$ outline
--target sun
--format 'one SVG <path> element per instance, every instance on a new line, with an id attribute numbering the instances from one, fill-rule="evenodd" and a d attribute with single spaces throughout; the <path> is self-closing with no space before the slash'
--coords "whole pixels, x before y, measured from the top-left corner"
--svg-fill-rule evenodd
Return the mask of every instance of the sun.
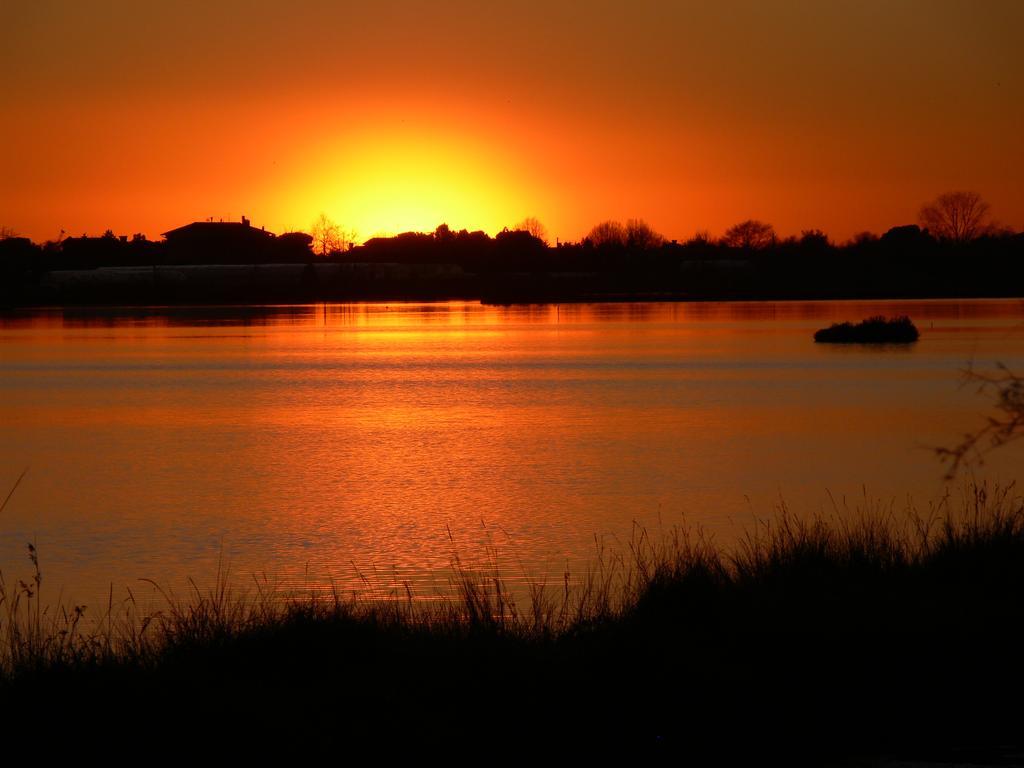
<path id="1" fill-rule="evenodd" d="M 481 229 L 493 234 L 521 218 L 525 198 L 514 158 L 472 136 L 449 132 L 398 127 L 386 130 L 368 131 L 340 138 L 334 145 L 324 149 L 305 172 L 306 178 L 297 182 L 303 189 L 291 202 L 294 217 L 313 219 L 321 210 L 345 229 L 355 231 L 358 243 L 377 235 L 391 235 L 407 231 L 432 231 L 443 222 L 456 229 Z"/>

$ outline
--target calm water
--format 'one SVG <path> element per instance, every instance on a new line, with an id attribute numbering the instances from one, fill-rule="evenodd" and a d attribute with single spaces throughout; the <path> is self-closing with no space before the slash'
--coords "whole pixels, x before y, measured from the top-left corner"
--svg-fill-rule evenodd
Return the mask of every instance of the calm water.
<path id="1" fill-rule="evenodd" d="M 140 589 L 140 576 L 179 586 L 188 575 L 208 582 L 222 552 L 241 581 L 258 572 L 286 586 L 357 583 L 357 570 L 370 578 L 411 580 L 424 590 L 443 579 L 454 550 L 471 561 L 493 543 L 509 576 L 553 574 L 591 558 L 598 540 L 628 540 L 634 521 L 649 527 L 689 520 L 725 540 L 784 500 L 804 513 L 831 507 L 830 499 L 879 498 L 902 507 L 909 493 L 923 504 L 944 494 L 942 469 L 926 446 L 950 443 L 980 423 L 990 403 L 961 384 L 961 369 L 971 360 L 984 369 L 998 360 L 1024 371 L 1024 303 L 1015 300 L 584 305 L 499 308 L 462 303 L 42 312 L 0 319 L 0 487 L 5 493 L 25 466 L 30 471 L 0 519 L 0 569 L 26 574 L 25 541 L 38 544 L 49 594 L 93 602 L 112 585 Z M 923 336 L 912 348 L 829 347 L 811 343 L 812 331 L 830 322 L 879 314 L 911 314 Z M 984 474 L 1007 481 L 1018 477 L 1019 448 L 995 453 Z"/>

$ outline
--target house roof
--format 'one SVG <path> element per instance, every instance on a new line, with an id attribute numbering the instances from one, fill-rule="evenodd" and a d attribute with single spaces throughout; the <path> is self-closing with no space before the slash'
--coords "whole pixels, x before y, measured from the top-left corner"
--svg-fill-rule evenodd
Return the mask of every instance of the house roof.
<path id="1" fill-rule="evenodd" d="M 205 222 L 195 222 L 161 233 L 164 238 L 172 238 L 184 235 L 209 235 L 239 237 L 257 237 L 274 238 L 274 234 L 263 229 L 253 227 L 246 222 Z"/>

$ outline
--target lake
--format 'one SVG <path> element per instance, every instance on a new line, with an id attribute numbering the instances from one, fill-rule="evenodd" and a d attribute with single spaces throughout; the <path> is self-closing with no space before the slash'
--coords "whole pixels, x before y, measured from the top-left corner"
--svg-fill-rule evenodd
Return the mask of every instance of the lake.
<path id="1" fill-rule="evenodd" d="M 47 595 L 91 604 L 132 591 L 152 594 L 145 577 L 182 590 L 187 576 L 209 584 L 222 558 L 242 585 L 257 575 L 286 589 L 411 585 L 424 597 L 445 583 L 453 552 L 471 563 L 495 556 L 509 580 L 560 579 L 567 566 L 579 573 L 600 546 L 622 547 L 638 525 L 653 531 L 686 521 L 725 542 L 784 503 L 800 515 L 877 502 L 902 509 L 910 497 L 923 508 L 962 486 L 947 482 L 932 449 L 982 425 L 992 401 L 962 383 L 966 364 L 990 371 L 998 361 L 1024 372 L 1024 302 L 1003 300 L 586 304 L 499 307 L 460 303 L 46 310 L 0 315 L 0 489 L 5 496 L 23 469 L 29 470 L 0 518 L 0 566 L 7 577 L 28 575 L 27 541 L 39 548 Z M 921 341 L 906 347 L 827 346 L 811 341 L 817 327 L 876 314 L 909 314 L 921 329 Z M 978 476 L 1007 483 L 1020 477 L 1020 447 L 994 452 Z"/>

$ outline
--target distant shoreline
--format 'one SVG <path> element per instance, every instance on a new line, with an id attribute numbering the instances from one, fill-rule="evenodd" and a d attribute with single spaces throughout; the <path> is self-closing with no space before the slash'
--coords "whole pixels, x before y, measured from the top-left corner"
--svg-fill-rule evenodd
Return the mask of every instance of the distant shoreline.
<path id="1" fill-rule="evenodd" d="M 924 281 L 916 286 L 903 279 L 892 285 L 834 285 L 823 287 L 752 284 L 750 278 L 736 279 L 732 286 L 707 278 L 689 281 L 684 274 L 562 273 L 472 273 L 455 264 L 347 263 L 298 263 L 294 264 L 194 265 L 101 268 L 86 270 L 55 270 L 37 274 L 0 296 L 0 311 L 49 306 L 137 306 L 207 304 L 239 305 L 365 301 L 431 301 L 468 300 L 497 305 L 602 302 L 844 300 L 1023 298 L 1024 288 L 1013 280 L 944 282 Z"/>
<path id="2" fill-rule="evenodd" d="M 362 245 L 314 252 L 311 235 L 296 232 L 277 235 L 243 222 L 196 222 L 166 233 L 164 242 L 114 236 L 69 238 L 39 245 L 20 237 L 0 239 L 0 306 L 164 304 L 236 304 L 467 299 L 499 304 L 604 301 L 664 301 L 1010 297 L 1024 296 L 1024 234 L 991 230 L 969 239 L 938 237 L 914 225 L 894 227 L 879 237 L 867 234 L 843 245 L 832 244 L 822 232 L 808 231 L 798 238 L 777 239 L 769 226 L 751 221 L 743 224 L 766 235 L 760 239 L 698 237 L 683 243 L 667 241 L 637 224 L 637 237 L 602 238 L 597 231 L 579 243 L 558 243 L 553 247 L 526 230 L 504 231 L 492 238 L 482 232 L 453 231 L 442 225 L 433 233 L 406 233 L 387 238 L 372 238 Z"/>

